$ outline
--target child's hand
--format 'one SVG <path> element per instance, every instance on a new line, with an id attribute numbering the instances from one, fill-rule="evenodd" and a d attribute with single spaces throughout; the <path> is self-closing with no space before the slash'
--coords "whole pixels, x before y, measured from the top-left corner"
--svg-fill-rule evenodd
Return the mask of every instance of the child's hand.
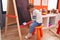
<path id="1" fill-rule="evenodd" d="M 25 22 L 23 22 L 23 25 L 27 25 L 27 23 Z"/>

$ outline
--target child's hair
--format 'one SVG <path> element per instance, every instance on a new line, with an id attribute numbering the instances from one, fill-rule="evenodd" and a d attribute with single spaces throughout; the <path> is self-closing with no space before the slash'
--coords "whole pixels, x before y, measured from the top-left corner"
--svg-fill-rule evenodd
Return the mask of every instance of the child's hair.
<path id="1" fill-rule="evenodd" d="M 33 4 L 29 4 L 27 8 L 27 10 L 31 10 L 29 9 L 34 8 L 34 5 Z"/>

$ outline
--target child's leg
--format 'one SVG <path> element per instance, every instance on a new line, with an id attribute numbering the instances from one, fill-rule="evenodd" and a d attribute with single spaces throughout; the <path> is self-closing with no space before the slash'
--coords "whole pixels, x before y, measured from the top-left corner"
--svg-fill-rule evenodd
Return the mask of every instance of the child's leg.
<path id="1" fill-rule="evenodd" d="M 34 21 L 35 22 L 32 22 L 31 26 L 30 24 L 30 29 L 28 34 L 26 34 L 28 35 L 24 37 L 27 39 L 30 38 L 32 35 L 33 30 L 34 32 L 34 27 L 40 25 L 38 23 Z"/>
<path id="2" fill-rule="evenodd" d="M 32 33 L 34 29 L 34 27 L 40 25 L 35 21 L 30 25 L 30 30 L 29 31 L 32 35 Z"/>

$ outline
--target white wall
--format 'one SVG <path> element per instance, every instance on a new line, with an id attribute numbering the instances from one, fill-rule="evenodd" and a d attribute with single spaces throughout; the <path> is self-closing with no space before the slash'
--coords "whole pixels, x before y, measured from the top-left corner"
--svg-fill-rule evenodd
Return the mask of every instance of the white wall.
<path id="1" fill-rule="evenodd" d="M 3 7 L 3 11 L 6 11 L 7 9 L 7 0 L 2 0 Z"/>
<path id="2" fill-rule="evenodd" d="M 48 0 L 48 10 L 56 9 L 57 7 L 57 1 L 59 0 Z"/>

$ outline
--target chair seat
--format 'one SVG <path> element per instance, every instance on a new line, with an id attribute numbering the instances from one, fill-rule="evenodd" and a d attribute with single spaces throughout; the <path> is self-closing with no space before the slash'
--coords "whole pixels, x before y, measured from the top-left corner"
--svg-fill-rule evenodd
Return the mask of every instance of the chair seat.
<path id="1" fill-rule="evenodd" d="M 42 28 L 42 26 L 37 26 L 34 28 Z"/>

